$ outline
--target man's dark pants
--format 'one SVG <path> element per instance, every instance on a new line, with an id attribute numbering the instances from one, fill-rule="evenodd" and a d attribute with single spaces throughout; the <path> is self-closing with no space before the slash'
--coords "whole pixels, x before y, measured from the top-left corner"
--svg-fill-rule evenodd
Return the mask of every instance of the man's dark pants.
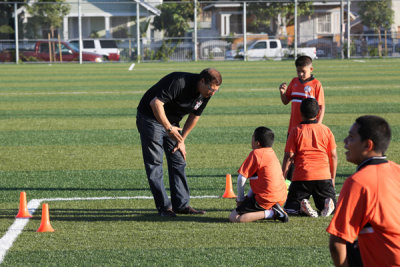
<path id="1" fill-rule="evenodd" d="M 186 163 L 180 151 L 172 152 L 177 142 L 170 138 L 162 125 L 156 120 L 138 112 L 136 121 L 137 127 L 141 137 L 142 151 L 144 163 L 150 188 L 153 195 L 156 207 L 159 211 L 163 209 L 167 209 L 172 207 L 175 211 L 183 209 L 189 205 L 190 196 L 185 171 Z M 169 181 L 171 197 L 171 202 L 169 199 L 164 185 L 163 176 L 163 155 L 164 151 L 166 156 L 168 167 Z"/>

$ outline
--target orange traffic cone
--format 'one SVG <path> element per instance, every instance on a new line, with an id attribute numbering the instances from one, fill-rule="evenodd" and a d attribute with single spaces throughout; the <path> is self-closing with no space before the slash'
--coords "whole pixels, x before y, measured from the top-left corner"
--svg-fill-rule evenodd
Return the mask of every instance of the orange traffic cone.
<path id="1" fill-rule="evenodd" d="M 48 204 L 46 203 L 42 205 L 42 213 L 41 224 L 37 231 L 38 232 L 54 232 L 54 230 L 50 223 L 49 212 Z"/>
<path id="2" fill-rule="evenodd" d="M 236 196 L 234 192 L 233 193 L 232 185 L 232 181 L 231 174 L 226 174 L 226 186 L 225 191 L 222 197 L 225 198 L 236 198 Z"/>
<path id="3" fill-rule="evenodd" d="M 27 208 L 26 192 L 20 192 L 20 205 L 18 215 L 17 213 L 16 218 L 32 218 L 32 216 L 29 212 Z"/>

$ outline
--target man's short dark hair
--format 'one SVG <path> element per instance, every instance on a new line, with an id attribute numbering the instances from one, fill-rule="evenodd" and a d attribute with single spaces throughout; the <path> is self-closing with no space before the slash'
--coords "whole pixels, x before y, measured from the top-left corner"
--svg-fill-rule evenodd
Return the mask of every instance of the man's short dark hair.
<path id="1" fill-rule="evenodd" d="M 307 99 L 303 99 L 301 103 L 300 110 L 305 119 L 311 119 L 317 117 L 317 116 L 319 112 L 319 105 L 317 100 L 313 98 L 305 98 Z"/>
<path id="2" fill-rule="evenodd" d="M 274 132 L 270 129 L 266 127 L 259 127 L 255 129 L 254 134 L 254 140 L 259 142 L 261 146 L 262 147 L 272 147 L 274 140 Z"/>
<path id="3" fill-rule="evenodd" d="M 213 68 L 208 68 L 201 71 L 200 75 L 200 79 L 204 79 L 205 83 L 210 85 L 213 84 L 220 86 L 222 83 L 222 77 L 219 71 Z"/>
<path id="4" fill-rule="evenodd" d="M 359 126 L 358 130 L 358 134 L 360 135 L 362 142 L 369 139 L 373 141 L 374 145 L 374 151 L 380 153 L 384 154 L 388 148 L 391 138 L 391 128 L 386 120 L 378 116 L 366 115 L 367 116 L 362 116 L 356 119 L 355 123 Z"/>
<path id="5" fill-rule="evenodd" d="M 300 56 L 296 59 L 295 64 L 295 66 L 298 67 L 303 67 L 308 66 L 312 64 L 312 60 L 311 57 L 307 56 Z"/>

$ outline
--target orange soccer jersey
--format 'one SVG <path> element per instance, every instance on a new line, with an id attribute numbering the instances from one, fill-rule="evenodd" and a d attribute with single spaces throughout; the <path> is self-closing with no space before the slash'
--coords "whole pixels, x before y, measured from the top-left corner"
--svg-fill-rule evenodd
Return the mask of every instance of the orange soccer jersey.
<path id="1" fill-rule="evenodd" d="M 282 206 L 286 200 L 287 195 L 287 191 L 280 163 L 274 151 L 271 147 L 254 149 L 248 156 L 239 169 L 238 173 L 247 178 L 250 179 L 250 185 L 252 190 L 255 195 L 255 198 L 258 204 L 265 209 L 271 209 L 274 204 L 278 203 Z"/>
<path id="2" fill-rule="evenodd" d="M 400 266 L 400 214 L 398 210 L 400 205 L 400 166 L 390 161 L 373 158 L 358 171 L 346 180 L 340 193 L 335 214 L 326 232 L 341 238 L 349 242 L 353 242 L 358 237 L 358 241 L 362 259 L 364 266 Z"/>
<path id="3" fill-rule="evenodd" d="M 292 181 L 300 181 L 321 180 L 332 179 L 330 164 L 331 160 L 330 159 L 331 151 L 336 149 L 335 139 L 330 129 L 326 126 L 315 121 L 310 121 L 308 122 L 303 122 L 291 130 L 285 148 L 285 152 L 290 152 L 295 154 L 294 159 L 295 168 L 293 174 Z"/>
<path id="4" fill-rule="evenodd" d="M 302 100 L 306 98 L 315 98 L 318 102 L 319 106 L 325 106 L 324 97 L 324 92 L 321 84 L 318 80 L 313 77 L 305 81 L 301 81 L 298 77 L 293 78 L 288 87 L 286 94 L 287 99 L 292 102 L 291 105 L 291 114 L 288 132 L 289 133 L 292 128 L 297 126 L 302 120 L 301 116 L 300 107 Z"/>

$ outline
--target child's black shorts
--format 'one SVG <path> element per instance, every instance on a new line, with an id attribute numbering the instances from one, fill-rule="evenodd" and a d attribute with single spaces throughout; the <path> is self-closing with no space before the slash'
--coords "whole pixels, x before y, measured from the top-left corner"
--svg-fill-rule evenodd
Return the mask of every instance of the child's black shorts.
<path id="1" fill-rule="evenodd" d="M 239 215 L 251 212 L 264 211 L 265 209 L 260 206 L 259 205 L 256 201 L 254 195 L 250 197 L 246 197 L 245 199 L 240 206 L 237 207 L 236 210 Z"/>
<path id="2" fill-rule="evenodd" d="M 326 197 L 327 198 L 332 198 L 336 207 L 336 194 L 335 189 L 333 186 L 332 179 L 328 179 L 326 180 L 300 181 L 292 181 L 290 185 L 287 200 L 284 206 L 285 210 L 300 211 L 301 201 L 304 199 L 309 199 L 312 194 L 312 198 L 313 197 L 316 208 L 321 211 L 324 207 Z"/>

